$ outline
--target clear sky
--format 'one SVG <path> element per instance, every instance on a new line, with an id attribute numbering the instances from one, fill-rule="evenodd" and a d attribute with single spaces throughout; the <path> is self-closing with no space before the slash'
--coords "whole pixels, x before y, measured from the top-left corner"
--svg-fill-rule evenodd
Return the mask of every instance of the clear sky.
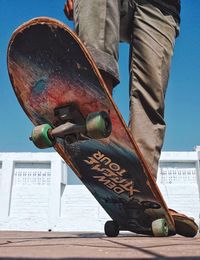
<path id="1" fill-rule="evenodd" d="M 192 150 L 194 146 L 200 145 L 200 48 L 200 17 L 199 13 L 200 7 L 200 0 L 182 0 L 181 25 L 181 32 L 180 36 L 177 40 L 171 68 L 171 73 L 166 100 L 166 110 L 165 114 L 166 118 L 167 126 L 166 136 L 163 150 L 168 151 L 181 151 Z M 0 118 L 1 122 L 0 135 L 0 152 L 7 152 L 26 151 L 24 152 L 39 151 L 28 139 L 33 127 L 32 124 L 25 115 L 17 101 L 8 78 L 6 59 L 7 46 L 12 33 L 20 24 L 32 18 L 39 16 L 47 16 L 56 18 L 69 24 L 65 18 L 63 12 L 64 0 L 36 0 L 32 1 L 28 0 L 0 0 L 0 97 Z M 128 57 L 128 44 L 123 44 L 120 48 L 120 65 L 121 83 L 115 91 L 114 98 L 126 121 L 128 120 Z"/>

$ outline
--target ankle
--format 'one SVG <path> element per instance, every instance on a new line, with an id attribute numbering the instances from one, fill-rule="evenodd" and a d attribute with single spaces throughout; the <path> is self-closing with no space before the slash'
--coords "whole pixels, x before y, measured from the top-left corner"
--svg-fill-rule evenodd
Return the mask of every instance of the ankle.
<path id="1" fill-rule="evenodd" d="M 113 85 L 113 78 L 108 74 L 103 71 L 101 71 L 101 74 L 103 78 L 107 88 L 110 94 L 112 95 L 113 87 L 114 83 Z"/>
<path id="2" fill-rule="evenodd" d="M 113 82 L 109 79 L 104 78 L 104 80 L 106 84 L 108 90 L 111 95 L 112 95 L 113 87 Z"/>

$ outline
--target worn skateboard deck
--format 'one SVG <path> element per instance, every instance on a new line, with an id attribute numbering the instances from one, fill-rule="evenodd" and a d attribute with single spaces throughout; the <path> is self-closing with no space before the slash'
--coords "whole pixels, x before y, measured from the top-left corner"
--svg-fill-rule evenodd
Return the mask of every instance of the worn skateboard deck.
<path id="1" fill-rule="evenodd" d="M 19 27 L 13 34 L 8 47 L 8 70 L 13 88 L 21 106 L 34 125 L 49 124 L 54 128 L 62 124 L 55 109 L 72 104 L 76 105 L 85 119 L 90 112 L 105 111 L 110 117 L 112 125 L 112 131 L 109 137 L 97 140 L 86 136 L 70 144 L 63 138 L 56 138 L 54 145 L 55 150 L 59 153 L 114 221 L 120 229 L 152 235 L 152 221 L 159 219 L 165 219 L 169 229 L 169 234 L 175 234 L 174 222 L 168 210 L 167 206 L 149 169 L 115 104 L 114 103 L 92 58 L 77 36 L 65 25 L 57 20 L 43 17 L 34 19 Z"/>

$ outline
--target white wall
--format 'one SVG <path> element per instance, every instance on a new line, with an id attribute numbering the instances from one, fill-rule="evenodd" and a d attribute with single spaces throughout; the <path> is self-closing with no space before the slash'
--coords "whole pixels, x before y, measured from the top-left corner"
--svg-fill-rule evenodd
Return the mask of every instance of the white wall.
<path id="1" fill-rule="evenodd" d="M 82 231 L 95 230 L 93 231 L 103 230 L 103 223 L 109 218 L 103 209 L 99 205 L 90 193 L 63 161 L 56 153 L 0 153 L 0 166 L 2 161 L 2 168 L 0 167 L 0 210 L 0 230 L 14 230 L 45 231 L 50 229 L 56 231 Z"/>
<path id="2" fill-rule="evenodd" d="M 199 224 L 199 214 L 200 210 L 199 195 L 198 176 L 199 178 L 199 167 L 198 152 L 183 152 L 179 153 L 175 152 L 164 152 L 161 157 L 158 178 L 158 183 L 162 193 L 169 207 L 190 216 L 194 217 L 197 223 Z"/>
<path id="3" fill-rule="evenodd" d="M 103 231 L 104 224 L 109 218 L 105 212 L 71 170 L 64 163 L 57 153 L 0 153 L 0 230 L 24 230 L 45 231 L 50 229 L 54 231 Z M 162 153 L 158 177 L 158 183 L 169 206 L 175 209 L 194 217 L 199 223 L 199 157 L 199 149 L 195 151 L 186 153 L 182 152 L 179 153 L 167 152 Z"/>

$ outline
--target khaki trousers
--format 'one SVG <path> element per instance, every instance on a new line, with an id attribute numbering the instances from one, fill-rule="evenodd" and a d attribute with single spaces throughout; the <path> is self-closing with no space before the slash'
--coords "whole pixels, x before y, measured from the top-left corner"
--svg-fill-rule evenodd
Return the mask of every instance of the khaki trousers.
<path id="1" fill-rule="evenodd" d="M 130 129 L 140 149 L 154 176 L 157 177 L 158 164 L 163 143 L 165 130 L 164 111 L 164 101 L 169 75 L 170 64 L 173 53 L 175 39 L 179 31 L 179 25 L 177 17 L 172 13 L 159 7 L 158 0 L 156 4 L 149 0 L 75 0 L 74 5 L 74 19 L 76 32 L 88 48 L 100 70 L 111 75 L 116 85 L 119 81 L 118 54 L 119 41 L 124 41 L 130 43 L 130 119 L 129 123 Z"/>

